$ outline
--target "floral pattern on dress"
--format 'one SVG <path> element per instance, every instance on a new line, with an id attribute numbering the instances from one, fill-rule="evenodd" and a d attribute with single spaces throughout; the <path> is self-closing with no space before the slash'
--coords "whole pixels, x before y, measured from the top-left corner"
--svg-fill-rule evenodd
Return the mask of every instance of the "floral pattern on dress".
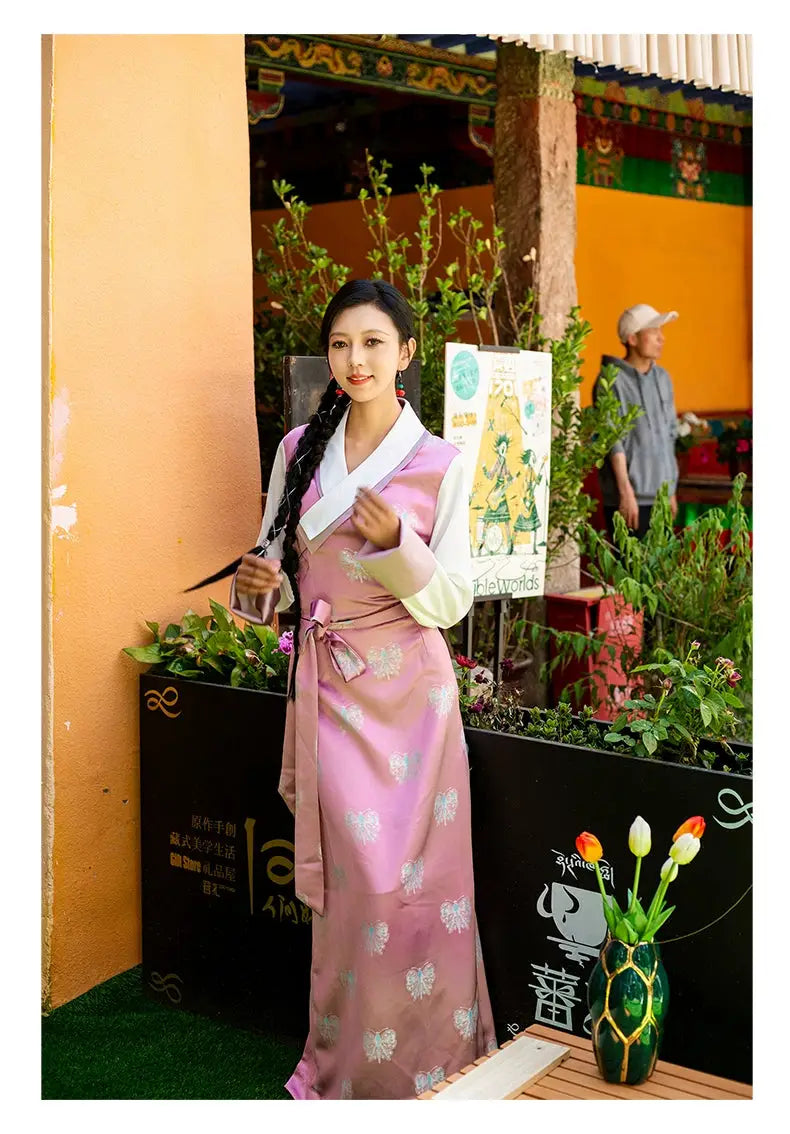
<path id="1" fill-rule="evenodd" d="M 469 928 L 471 923 L 472 909 L 470 898 L 465 895 L 453 901 L 449 900 L 442 903 L 440 910 L 440 914 L 442 922 L 449 933 L 457 932 L 459 933 Z"/>
<path id="2" fill-rule="evenodd" d="M 478 1014 L 478 1004 L 477 999 L 471 1008 L 460 1007 L 455 1010 L 453 1014 L 453 1022 L 456 1029 L 463 1039 L 468 1041 L 472 1040 L 475 1036 L 477 1028 Z"/>
<path id="3" fill-rule="evenodd" d="M 434 805 L 434 818 L 437 825 L 443 826 L 453 821 L 456 815 L 458 804 L 458 794 L 456 788 L 451 788 L 446 791 L 438 793 L 435 798 Z"/>
<path id="4" fill-rule="evenodd" d="M 406 975 L 406 987 L 413 1000 L 421 999 L 431 994 L 435 980 L 435 965 L 431 962 L 425 962 L 422 966 L 409 969 Z"/>
<path id="5" fill-rule="evenodd" d="M 444 1068 L 438 1066 L 427 1072 L 420 1072 L 415 1077 L 415 1093 L 419 1095 L 424 1093 L 445 1080 L 445 1072 Z"/>
<path id="6" fill-rule="evenodd" d="M 378 838 L 381 830 L 378 812 L 368 809 L 361 812 L 346 811 L 345 822 L 356 842 L 362 845 L 375 842 Z"/>
<path id="7" fill-rule="evenodd" d="M 363 926 L 363 931 L 364 945 L 366 952 L 370 955 L 381 955 L 384 951 L 389 939 L 389 928 L 387 923 L 380 921 L 374 924 L 367 924 Z"/>
<path id="8" fill-rule="evenodd" d="M 347 682 L 364 672 L 364 664 L 359 656 L 348 646 L 336 642 L 330 645 L 330 652 L 342 675 Z"/>
<path id="9" fill-rule="evenodd" d="M 419 525 L 419 518 L 413 510 L 398 506 L 393 509 L 403 523 L 408 527 L 416 531 Z"/>
<path id="10" fill-rule="evenodd" d="M 403 658 L 401 646 L 396 643 L 391 643 L 381 648 L 369 650 L 366 656 L 367 662 L 375 677 L 379 680 L 388 680 L 399 675 Z"/>
<path id="11" fill-rule="evenodd" d="M 390 1061 L 397 1044 L 397 1034 L 392 1028 L 387 1028 L 377 1032 L 366 1030 L 363 1035 L 363 1047 L 368 1061 L 380 1063 L 384 1061 Z"/>
<path id="12" fill-rule="evenodd" d="M 370 575 L 365 568 L 359 557 L 359 553 L 349 548 L 343 548 L 339 556 L 341 567 L 346 577 L 355 582 L 363 582 L 370 579 Z"/>
<path id="13" fill-rule="evenodd" d="M 398 783 L 404 783 L 406 780 L 415 778 L 419 772 L 422 757 L 420 753 L 415 753 L 409 754 L 395 752 L 389 758 L 389 770 Z"/>
<path id="14" fill-rule="evenodd" d="M 481 942 L 478 929 L 476 925 L 475 932 L 475 955 L 477 963 L 481 963 L 483 959 Z"/>
<path id="15" fill-rule="evenodd" d="M 411 894 L 419 893 L 423 886 L 424 864 L 423 858 L 419 856 L 418 860 L 408 861 L 402 865 L 400 874 L 401 882 L 406 893 Z"/>
<path id="16" fill-rule="evenodd" d="M 339 975 L 339 982 L 342 988 L 345 990 L 349 997 L 353 996 L 356 988 L 356 976 L 352 970 L 342 970 Z"/>
<path id="17" fill-rule="evenodd" d="M 340 1019 L 335 1015 L 324 1015 L 318 1019 L 318 1030 L 321 1037 L 325 1044 L 330 1047 L 334 1045 L 340 1033 Z"/>
<path id="18" fill-rule="evenodd" d="M 457 696 L 457 686 L 450 683 L 439 685 L 435 685 L 430 688 L 428 695 L 428 701 L 439 717 L 443 717 L 448 716 L 452 709 Z"/>
<path id="19" fill-rule="evenodd" d="M 353 1094 L 352 1083 L 350 1079 L 343 1079 L 341 1085 L 341 1100 L 349 1100 L 353 1099 Z"/>
<path id="20" fill-rule="evenodd" d="M 496 1038 L 492 1037 L 487 1041 L 485 1053 L 490 1054 L 498 1050 L 498 1046 Z"/>
<path id="21" fill-rule="evenodd" d="M 350 704 L 341 706 L 338 711 L 340 716 L 344 723 L 351 726 L 355 731 L 360 732 L 364 725 L 365 720 L 364 713 L 358 705 L 354 704 Z"/>
<path id="22" fill-rule="evenodd" d="M 345 868 L 341 865 L 334 864 L 331 871 L 333 880 L 337 883 L 338 888 L 343 889 L 347 886 L 347 876 Z"/>

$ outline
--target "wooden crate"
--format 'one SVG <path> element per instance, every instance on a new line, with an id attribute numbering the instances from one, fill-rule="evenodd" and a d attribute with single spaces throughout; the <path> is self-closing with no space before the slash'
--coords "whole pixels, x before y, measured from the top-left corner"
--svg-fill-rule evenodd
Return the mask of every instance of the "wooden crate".
<path id="1" fill-rule="evenodd" d="M 752 1086 L 659 1060 L 652 1076 L 643 1084 L 634 1086 L 606 1083 L 598 1071 L 590 1041 L 566 1032 L 539 1025 L 533 1025 L 519 1034 L 566 1047 L 569 1055 L 520 1090 L 506 1096 L 518 1101 L 550 1099 L 571 1100 L 585 1099 L 646 1101 L 661 1099 L 709 1100 L 713 1099 L 737 1101 L 752 1098 Z M 453 1083 L 498 1054 L 495 1052 L 476 1061 L 418 1097 L 423 1100 L 434 1100 Z M 509 1047 L 519 1040 L 519 1036 L 503 1044 L 499 1051 Z"/>

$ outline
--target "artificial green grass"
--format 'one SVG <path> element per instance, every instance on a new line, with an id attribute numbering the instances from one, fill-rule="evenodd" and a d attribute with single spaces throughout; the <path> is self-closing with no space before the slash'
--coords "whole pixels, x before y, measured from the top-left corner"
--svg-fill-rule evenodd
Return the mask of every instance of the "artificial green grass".
<path id="1" fill-rule="evenodd" d="M 290 1099 L 283 1086 L 301 1056 L 302 1046 L 293 1040 L 262 1035 L 186 1011 L 169 1008 L 148 999 L 143 993 L 140 966 L 112 978 L 42 1019 L 42 1099 Z"/>

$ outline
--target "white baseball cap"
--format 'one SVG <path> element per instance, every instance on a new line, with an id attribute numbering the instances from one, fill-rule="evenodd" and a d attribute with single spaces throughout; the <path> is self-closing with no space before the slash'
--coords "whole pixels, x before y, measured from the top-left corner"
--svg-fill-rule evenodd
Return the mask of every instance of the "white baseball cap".
<path id="1" fill-rule="evenodd" d="M 618 320 L 617 329 L 618 338 L 621 343 L 626 343 L 630 335 L 635 334 L 647 329 L 660 327 L 678 318 L 678 312 L 674 311 L 663 313 L 659 312 L 651 306 L 646 304 L 637 304 L 624 311 Z"/>

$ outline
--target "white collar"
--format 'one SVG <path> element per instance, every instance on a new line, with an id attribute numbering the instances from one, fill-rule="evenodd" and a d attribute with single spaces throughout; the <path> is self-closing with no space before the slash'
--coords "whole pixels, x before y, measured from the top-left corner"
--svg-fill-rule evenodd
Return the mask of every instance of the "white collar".
<path id="1" fill-rule="evenodd" d="M 337 520 L 352 509 L 357 490 L 361 485 L 379 489 L 405 462 L 425 435 L 425 428 L 408 402 L 404 402 L 401 412 L 390 430 L 371 454 L 349 474 L 345 458 L 345 433 L 348 414 L 348 408 L 327 445 L 320 467 L 322 497 L 301 517 L 300 525 L 303 536 L 312 550 L 321 542 L 317 539 Z"/>

